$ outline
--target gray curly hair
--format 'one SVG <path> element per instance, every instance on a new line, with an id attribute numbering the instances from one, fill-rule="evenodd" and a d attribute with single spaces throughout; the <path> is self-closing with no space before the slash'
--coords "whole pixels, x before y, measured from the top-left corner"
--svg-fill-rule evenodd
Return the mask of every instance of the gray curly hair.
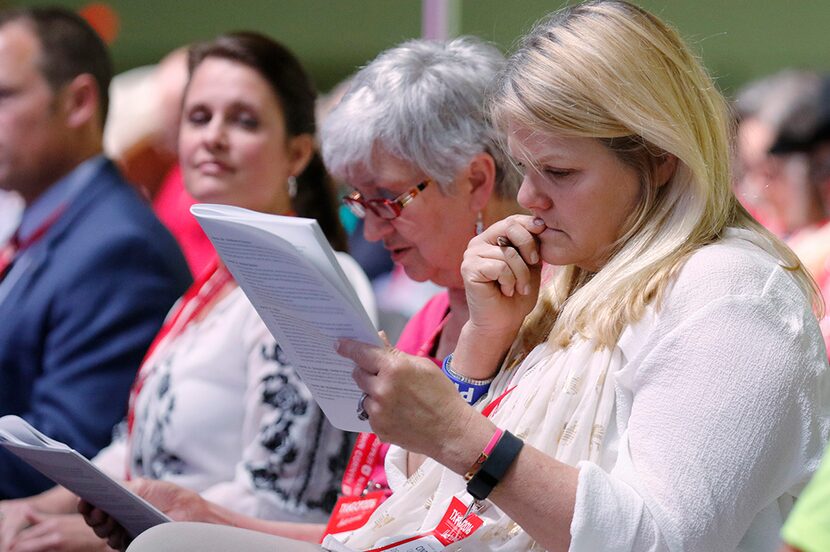
<path id="1" fill-rule="evenodd" d="M 372 155 L 376 148 L 410 163 L 434 179 L 445 193 L 452 192 L 451 183 L 458 171 L 466 167 L 474 155 L 485 152 L 493 157 L 496 167 L 495 196 L 514 199 L 520 183 L 520 177 L 499 145 L 502 141 L 500 134 L 491 124 L 486 103 L 487 92 L 505 66 L 505 58 L 496 48 L 471 37 L 463 37 L 450 41 L 411 40 L 384 52 L 355 75 L 348 92 L 326 119 L 321 132 L 322 151 L 325 163 L 333 175 L 348 182 L 356 171 L 372 170 Z"/>

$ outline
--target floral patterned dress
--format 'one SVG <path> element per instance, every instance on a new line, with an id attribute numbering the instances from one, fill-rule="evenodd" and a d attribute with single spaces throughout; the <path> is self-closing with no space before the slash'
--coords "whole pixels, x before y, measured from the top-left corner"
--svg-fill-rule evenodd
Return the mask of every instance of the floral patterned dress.
<path id="1" fill-rule="evenodd" d="M 134 429 L 129 437 L 124 430 L 94 461 L 114 477 L 130 476 L 164 480 L 201 492 L 204 497 L 236 511 L 261 518 L 294 521 L 325 521 L 335 502 L 353 436 L 334 428 L 327 420 L 240 288 L 235 286 L 202 319 L 191 322 L 179 335 L 155 351 L 142 368 L 147 375 L 136 399 Z"/>

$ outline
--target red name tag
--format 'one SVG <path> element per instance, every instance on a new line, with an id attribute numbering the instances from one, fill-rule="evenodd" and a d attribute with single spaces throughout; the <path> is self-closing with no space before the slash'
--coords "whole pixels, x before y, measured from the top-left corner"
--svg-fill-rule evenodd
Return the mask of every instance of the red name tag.
<path id="1" fill-rule="evenodd" d="M 355 530 L 363 526 L 371 515 L 377 508 L 387 497 L 386 491 L 375 491 L 362 496 L 347 497 L 341 496 L 338 500 L 331 515 L 325 531 L 325 535 Z"/>
<path id="2" fill-rule="evenodd" d="M 467 508 L 457 497 L 453 497 L 450 506 L 432 534 L 445 546 L 463 539 L 469 536 L 483 524 L 483 520 L 475 514 L 463 519 L 466 512 Z"/>
<path id="3" fill-rule="evenodd" d="M 478 516 L 474 514 L 463 520 L 467 508 L 459 498 L 453 497 L 448 509 L 434 530 L 427 533 L 413 536 L 367 551 L 368 552 L 438 552 L 447 546 L 468 537 L 483 525 L 483 520 Z"/>

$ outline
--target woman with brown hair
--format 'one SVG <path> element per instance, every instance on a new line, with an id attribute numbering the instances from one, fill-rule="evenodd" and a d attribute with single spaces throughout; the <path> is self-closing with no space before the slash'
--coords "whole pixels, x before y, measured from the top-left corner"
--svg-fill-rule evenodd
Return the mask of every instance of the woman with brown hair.
<path id="1" fill-rule="evenodd" d="M 352 440 L 329 423 L 229 272 L 218 259 L 174 308 L 145 359 L 134 386 L 126 428 L 94 461 L 101 469 L 118 479 L 146 478 L 178 483 L 234 511 L 288 521 L 324 521 L 334 504 Z M 179 155 L 187 190 L 200 202 L 227 204 L 280 215 L 296 214 L 316 217 L 335 249 L 344 249 L 344 234 L 340 227 L 330 180 L 314 147 L 314 89 L 294 54 L 269 38 L 253 33 L 232 33 L 192 47 L 189 53 L 190 78 L 185 92 L 179 138 Z M 2 503 L 2 547 L 9 550 L 92 549 L 105 546 L 85 525 L 76 511 L 77 499 L 60 487 L 38 496 Z M 338 252 L 338 259 L 371 312 L 374 306 L 368 282 L 352 258 Z"/>

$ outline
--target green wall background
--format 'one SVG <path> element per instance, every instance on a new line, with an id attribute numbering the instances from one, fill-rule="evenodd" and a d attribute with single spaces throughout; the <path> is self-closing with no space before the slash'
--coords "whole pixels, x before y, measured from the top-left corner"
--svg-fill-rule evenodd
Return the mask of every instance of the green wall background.
<path id="1" fill-rule="evenodd" d="M 293 49 L 307 66 L 321 90 L 326 90 L 381 51 L 403 40 L 419 36 L 421 27 L 421 0 L 109 0 L 109 4 L 118 12 L 121 20 L 120 34 L 112 46 L 113 55 L 119 71 L 154 62 L 175 47 L 229 30 L 252 29 L 270 34 Z M 722 89 L 728 93 L 747 80 L 786 67 L 826 69 L 830 66 L 830 0 L 638 0 L 640 4 L 673 23 L 698 52 Z M 565 3 L 557 0 L 457 0 L 460 4 L 460 31 L 497 43 L 505 52 L 541 16 Z M 0 1 L 0 5 L 40 5 L 58 3 L 75 9 L 88 4 L 89 0 L 44 1 L 40 0 Z"/>

